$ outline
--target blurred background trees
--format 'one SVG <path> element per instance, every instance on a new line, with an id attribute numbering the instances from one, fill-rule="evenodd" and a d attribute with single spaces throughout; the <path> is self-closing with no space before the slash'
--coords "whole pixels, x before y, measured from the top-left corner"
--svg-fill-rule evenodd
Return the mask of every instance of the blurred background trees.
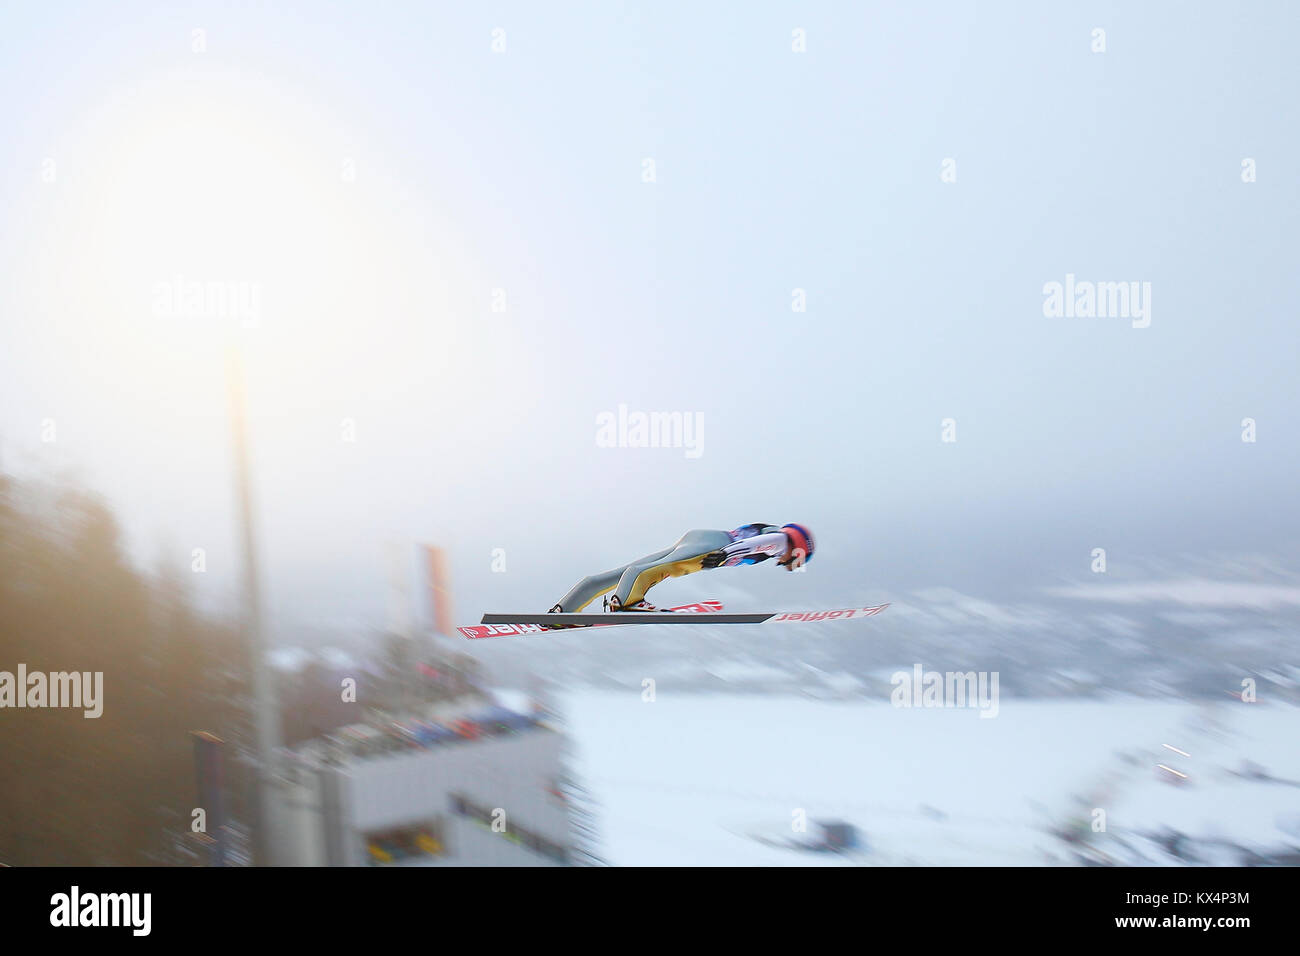
<path id="1" fill-rule="evenodd" d="M 178 862 L 197 798 L 190 731 L 204 729 L 236 742 L 244 736 L 245 657 L 235 627 L 196 614 L 184 588 L 184 572 L 150 577 L 132 566 L 123 549 L 118 522 L 98 497 L 77 487 L 23 481 L 0 473 L 0 670 L 16 674 L 20 662 L 31 672 L 103 672 L 103 716 L 89 720 L 81 708 L 0 709 L 0 862 L 12 865 L 133 865 Z"/>

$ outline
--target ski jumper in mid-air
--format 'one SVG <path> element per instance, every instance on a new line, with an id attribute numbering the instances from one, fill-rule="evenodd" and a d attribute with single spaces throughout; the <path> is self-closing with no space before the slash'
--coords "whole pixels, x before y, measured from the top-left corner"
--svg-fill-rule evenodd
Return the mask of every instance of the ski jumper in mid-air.
<path id="1" fill-rule="evenodd" d="M 650 588 L 668 578 L 681 576 L 705 569 L 753 564 L 772 559 L 788 571 L 794 571 L 811 559 L 814 549 L 813 537 L 805 527 L 793 523 L 779 527 L 753 522 L 731 531 L 689 530 L 672 546 L 610 570 L 586 577 L 576 584 L 562 600 L 550 609 L 550 613 L 574 613 L 580 611 L 597 598 L 608 593 L 607 604 L 612 611 L 652 611 L 656 609 L 644 599 Z"/>

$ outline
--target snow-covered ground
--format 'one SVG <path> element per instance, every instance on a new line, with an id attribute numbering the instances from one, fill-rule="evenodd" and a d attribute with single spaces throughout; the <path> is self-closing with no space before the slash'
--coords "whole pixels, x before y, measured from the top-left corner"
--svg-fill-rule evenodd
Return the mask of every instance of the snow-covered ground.
<path id="1" fill-rule="evenodd" d="M 1300 844 L 1300 709 L 1256 703 L 1193 704 L 1123 698 L 1107 701 L 1004 700 L 993 720 L 967 709 L 897 709 L 884 702 L 832 702 L 769 696 L 674 695 L 660 691 L 653 703 L 643 702 L 640 687 L 621 692 L 581 690 L 564 697 L 563 706 L 581 780 L 599 802 L 600 853 L 615 865 L 835 865 L 860 864 L 1037 865 L 1068 860 L 1067 847 L 1049 832 L 1100 807 L 1106 811 L 1107 834 L 1090 834 L 1091 843 L 1128 862 L 1139 862 L 1109 835 L 1132 841 L 1133 834 L 1173 826 L 1194 836 L 1276 849 Z M 754 837 L 790 835 L 793 816 L 800 809 L 811 819 L 842 818 L 858 825 L 871 852 L 851 858 L 775 848 Z M 1237 776 L 1247 760 L 1291 784 Z"/>

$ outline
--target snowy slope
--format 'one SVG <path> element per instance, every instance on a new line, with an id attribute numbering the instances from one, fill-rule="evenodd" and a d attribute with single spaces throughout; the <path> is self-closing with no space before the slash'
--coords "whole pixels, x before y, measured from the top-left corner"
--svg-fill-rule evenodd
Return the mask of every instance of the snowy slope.
<path id="1" fill-rule="evenodd" d="M 1256 760 L 1275 776 L 1300 779 L 1300 749 L 1294 745 L 1300 710 L 1232 702 L 1215 708 L 1207 731 L 1204 706 L 1128 699 L 1109 702 L 1003 700 L 998 717 L 984 720 L 974 709 L 895 709 L 886 703 L 812 701 L 790 697 L 680 696 L 660 692 L 655 703 L 643 703 L 638 687 L 624 692 L 582 691 L 565 698 L 564 707 L 584 780 L 599 801 L 603 855 L 615 864 L 842 865 L 849 861 L 869 864 L 1036 865 L 1065 857 L 1062 843 L 1047 832 L 1083 808 L 1103 800 L 1115 833 L 1172 824 L 1206 836 L 1229 834 L 1272 846 L 1289 840 L 1276 825 L 1283 814 L 1300 812 L 1300 788 L 1250 781 L 1228 773 L 1246 759 Z M 752 837 L 787 832 L 795 809 L 811 817 L 843 817 L 862 828 L 872 851 L 855 861 L 769 847 Z M 1189 775 L 1188 783 L 1172 787 L 1155 765 L 1164 762 Z M 1162 748 L 1166 742 L 1193 755 L 1186 759 Z"/>

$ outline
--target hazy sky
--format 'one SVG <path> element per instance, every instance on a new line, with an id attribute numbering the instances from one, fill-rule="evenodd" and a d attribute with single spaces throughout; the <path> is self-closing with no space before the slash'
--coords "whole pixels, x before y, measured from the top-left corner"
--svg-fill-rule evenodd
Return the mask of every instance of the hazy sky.
<path id="1" fill-rule="evenodd" d="M 224 356 L 230 341 L 246 350 L 260 531 L 269 599 L 279 619 L 383 621 L 387 542 L 436 541 L 450 548 L 459 617 L 550 606 L 581 575 L 667 545 L 685 529 L 797 520 L 816 531 L 821 549 L 806 575 L 745 568 L 663 585 L 651 599 L 718 597 L 754 607 L 816 605 L 934 584 L 1004 593 L 1087 576 L 1091 549 L 1105 546 L 1114 573 L 1161 557 L 1256 551 L 1297 569 L 1297 423 L 1300 8 L 1293 4 L 526 4 L 120 4 L 7 9 L 0 32 L 0 209 L 0 468 L 36 475 L 72 471 L 114 503 L 142 562 L 189 565 L 191 548 L 207 549 L 208 572 L 194 587 L 209 606 L 228 604 L 238 566 Z M 1044 317 L 1044 285 L 1075 280 L 1150 284 L 1150 326 L 1122 318 Z M 599 447 L 596 417 L 618 409 L 679 412 L 702 425 L 698 458 L 679 448 Z M 249 296 L 253 328 L 217 299 L 185 300 L 187 282 Z M 505 549 L 506 573 L 492 573 L 492 548 Z M 1256 420 L 1257 441 L 1242 442 L 1243 418 Z"/>

